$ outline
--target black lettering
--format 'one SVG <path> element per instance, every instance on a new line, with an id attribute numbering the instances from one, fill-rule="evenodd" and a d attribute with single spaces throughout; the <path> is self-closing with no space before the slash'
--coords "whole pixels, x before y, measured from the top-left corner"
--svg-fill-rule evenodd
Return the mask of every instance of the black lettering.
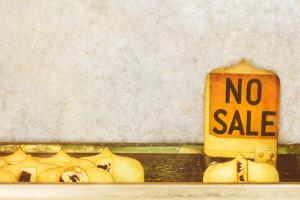
<path id="1" fill-rule="evenodd" d="M 238 130 L 239 131 L 241 135 L 245 135 L 243 127 L 241 118 L 239 113 L 240 112 L 236 110 L 231 123 L 228 133 L 230 135 L 232 134 L 234 130 Z M 236 123 L 237 121 L 237 125 L 235 125 Z"/>
<path id="2" fill-rule="evenodd" d="M 270 111 L 263 111 L 262 114 L 261 130 L 261 135 L 264 136 L 275 136 L 275 132 L 266 132 L 266 126 L 270 125 L 274 125 L 274 121 L 267 121 L 267 116 L 276 116 L 276 112 Z"/>
<path id="3" fill-rule="evenodd" d="M 227 114 L 227 112 L 226 111 L 222 109 L 219 109 L 215 111 L 214 115 L 214 119 L 221 125 L 222 125 L 222 129 L 220 130 L 219 130 L 215 127 L 214 126 L 213 131 L 217 134 L 223 134 L 225 133 L 227 129 L 227 125 L 226 124 L 219 116 L 219 114 L 223 114 L 225 117 Z"/>
<path id="4" fill-rule="evenodd" d="M 251 130 L 251 111 L 247 111 L 247 120 L 246 131 L 246 135 L 258 135 L 258 132 L 252 131 Z"/>
<path id="5" fill-rule="evenodd" d="M 262 84 L 260 80 L 256 79 L 252 79 L 248 81 L 247 86 L 247 93 L 246 98 L 247 96 L 247 102 L 252 105 L 256 105 L 260 103 L 261 99 L 262 88 Z M 257 96 L 255 100 L 252 100 L 251 97 L 252 97 L 251 94 L 251 88 L 253 84 L 256 84 L 257 86 Z"/>
<path id="6" fill-rule="evenodd" d="M 226 78 L 226 103 L 230 103 L 230 91 L 232 91 L 232 93 L 235 99 L 238 104 L 241 104 L 241 95 L 242 83 L 242 79 L 238 79 L 238 91 L 237 91 L 232 82 L 230 78 Z"/>
<path id="7" fill-rule="evenodd" d="M 244 182 L 245 181 L 245 177 L 243 173 L 242 175 L 243 172 L 242 167 L 243 169 L 243 164 L 242 163 L 238 161 L 237 164 L 237 169 L 239 180 L 240 182 Z"/>

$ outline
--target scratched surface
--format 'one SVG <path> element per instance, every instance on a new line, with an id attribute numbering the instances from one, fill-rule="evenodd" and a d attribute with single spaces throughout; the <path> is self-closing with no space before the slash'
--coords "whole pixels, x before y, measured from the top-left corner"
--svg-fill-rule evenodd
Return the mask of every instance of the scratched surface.
<path id="1" fill-rule="evenodd" d="M 278 0 L 230 1 L 225 0 L 215 1 L 184 1 L 176 0 L 165 1 L 131 0 L 127 2 L 106 0 L 100 1 L 60 1 L 0 1 L 0 142 L 28 141 L 33 142 L 47 141 L 88 142 L 189 142 L 198 143 L 203 142 L 203 131 L 204 85 L 205 75 L 214 68 L 237 63 L 241 57 L 247 57 L 255 65 L 276 71 L 280 76 L 282 87 L 280 137 L 280 143 L 299 143 L 300 117 L 300 69 L 300 5 L 299 1 L 282 1 Z"/>
<path id="2" fill-rule="evenodd" d="M 156 182 L 154 183 L 163 182 L 202 182 L 204 173 L 207 167 L 213 162 L 223 163 L 231 160 L 232 159 L 218 158 L 209 158 L 202 154 L 137 154 L 132 153 L 128 154 L 118 154 L 124 156 L 128 156 L 136 159 L 140 161 L 144 168 L 145 172 L 145 182 Z M 280 178 L 280 182 L 300 182 L 300 154 L 285 154 L 283 155 L 278 155 L 277 169 L 279 173 Z M 55 154 L 43 153 L 35 153 L 31 155 L 42 157 L 48 157 Z M 69 155 L 76 157 L 91 155 L 95 154 L 85 154 L 73 153 Z M 0 153 L 0 156 L 7 155 L 9 154 Z"/>

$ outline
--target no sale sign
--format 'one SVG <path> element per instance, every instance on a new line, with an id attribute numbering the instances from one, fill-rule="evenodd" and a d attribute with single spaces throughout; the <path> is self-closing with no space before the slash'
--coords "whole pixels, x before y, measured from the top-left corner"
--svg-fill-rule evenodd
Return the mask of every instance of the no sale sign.
<path id="1" fill-rule="evenodd" d="M 209 73 L 206 81 L 205 104 L 205 123 L 204 146 L 204 150 L 207 155 L 215 157 L 234 157 L 242 154 L 244 156 L 248 158 L 256 158 L 262 155 L 262 159 L 269 159 L 266 155 L 277 153 L 277 142 L 279 126 L 280 82 L 278 76 L 273 71 L 256 68 L 243 59 L 241 62 L 234 66 L 223 68 L 218 68 Z M 272 162 L 275 163 L 276 158 L 271 156 Z"/>
<path id="2" fill-rule="evenodd" d="M 279 86 L 278 88 L 279 82 L 277 76 L 271 75 L 236 74 L 223 74 L 215 73 L 210 75 L 210 133 L 218 137 L 243 138 L 264 138 L 266 139 L 277 138 L 278 132 L 278 122 Z"/>

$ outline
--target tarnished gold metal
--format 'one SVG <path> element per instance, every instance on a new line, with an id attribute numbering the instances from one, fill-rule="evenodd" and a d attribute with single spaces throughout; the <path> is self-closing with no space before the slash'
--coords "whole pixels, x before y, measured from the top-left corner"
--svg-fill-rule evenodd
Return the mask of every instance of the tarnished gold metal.
<path id="1" fill-rule="evenodd" d="M 277 155 L 277 151 L 273 149 L 267 150 L 269 149 L 256 149 L 254 161 L 255 159 L 255 162 L 264 162 L 270 164 L 274 166 L 276 166 Z"/>
<path id="2" fill-rule="evenodd" d="M 109 147 L 110 150 L 114 153 L 135 153 L 148 154 L 146 153 L 155 154 L 203 154 L 203 144 L 149 144 L 151 143 L 145 144 L 132 144 L 128 143 L 100 144 L 59 144 L 37 143 L 23 143 L 7 144 L 2 143 L 4 144 L 0 144 L 0 153 L 10 153 L 16 151 L 20 146 L 26 153 L 56 153 L 62 149 L 68 153 L 98 153 L 102 152 L 105 147 Z"/>
<path id="3" fill-rule="evenodd" d="M 122 153 L 159 154 L 204 154 L 204 147 L 202 143 L 194 144 L 171 144 L 165 143 L 155 144 L 151 143 L 145 144 L 130 144 L 126 143 L 94 144 L 57 144 L 35 143 L 2 143 L 0 146 L 0 153 L 10 153 L 16 151 L 20 146 L 26 153 L 57 153 L 60 149 L 64 149 L 67 153 L 100 153 L 105 147 L 109 147 L 110 150 L 115 153 Z M 294 144 L 286 145 L 282 144 L 278 146 L 278 154 L 300 154 L 300 144 Z"/>

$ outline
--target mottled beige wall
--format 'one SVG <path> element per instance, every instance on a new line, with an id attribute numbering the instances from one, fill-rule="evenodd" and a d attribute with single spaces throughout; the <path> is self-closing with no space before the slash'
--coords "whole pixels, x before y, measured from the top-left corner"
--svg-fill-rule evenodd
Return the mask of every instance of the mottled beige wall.
<path id="1" fill-rule="evenodd" d="M 279 74 L 282 83 L 281 142 L 300 142 L 300 71 L 300 1 L 246 0 L 231 1 L 225 0 L 212 1 L 148 0 L 111 1 L 107 0 L 91 1 L 64 1 L 58 0 L 48 1 L 2 0 L 0 4 L 0 141 L 34 141 L 117 142 L 203 142 L 203 100 L 205 75 L 213 68 L 238 62 L 241 57 L 248 57 L 255 65 L 274 70 Z"/>

